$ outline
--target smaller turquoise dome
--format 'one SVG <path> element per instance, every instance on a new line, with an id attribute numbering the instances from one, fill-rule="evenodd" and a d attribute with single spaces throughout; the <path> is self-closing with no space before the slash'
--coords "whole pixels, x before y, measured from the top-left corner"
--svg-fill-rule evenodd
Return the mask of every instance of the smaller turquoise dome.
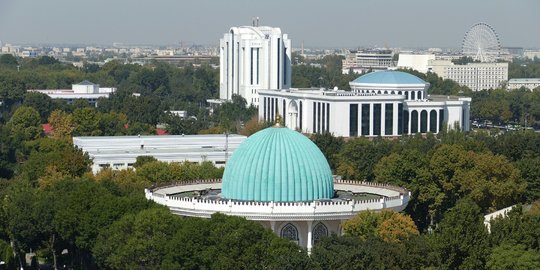
<path id="1" fill-rule="evenodd" d="M 397 71 L 377 71 L 373 72 L 360 76 L 351 83 L 364 84 L 426 84 L 427 82 L 411 74 L 405 72 Z"/>
<path id="2" fill-rule="evenodd" d="M 328 162 L 317 146 L 309 139 L 300 133 L 284 127 L 272 127 L 260 131 L 247 138 L 235 151 L 227 163 L 222 180 L 222 197 L 226 199 L 249 201 L 262 201 L 287 202 L 310 201 L 321 199 L 328 199 L 333 197 L 333 178 Z"/>

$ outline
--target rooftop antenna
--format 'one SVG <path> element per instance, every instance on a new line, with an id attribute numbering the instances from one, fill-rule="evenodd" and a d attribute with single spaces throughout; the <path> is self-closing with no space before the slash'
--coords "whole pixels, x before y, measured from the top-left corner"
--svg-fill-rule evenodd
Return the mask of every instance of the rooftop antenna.
<path id="1" fill-rule="evenodd" d="M 254 17 L 252 17 L 252 26 L 255 27 L 256 25 L 256 18 Z"/>

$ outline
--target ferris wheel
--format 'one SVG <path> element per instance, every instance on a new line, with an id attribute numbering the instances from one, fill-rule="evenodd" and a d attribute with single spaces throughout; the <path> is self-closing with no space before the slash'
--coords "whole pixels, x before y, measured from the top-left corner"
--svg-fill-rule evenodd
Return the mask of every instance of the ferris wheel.
<path id="1" fill-rule="evenodd" d="M 483 62 L 489 62 L 493 61 L 497 59 L 500 53 L 500 43 L 499 38 L 493 27 L 485 23 L 477 23 L 470 28 L 465 35 L 463 40 L 462 47 L 462 51 L 463 55 L 471 57 L 475 60 Z"/>

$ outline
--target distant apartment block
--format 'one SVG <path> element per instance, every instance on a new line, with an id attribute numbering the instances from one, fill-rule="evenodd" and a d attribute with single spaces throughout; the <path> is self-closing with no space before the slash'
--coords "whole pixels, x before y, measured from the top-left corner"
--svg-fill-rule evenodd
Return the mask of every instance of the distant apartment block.
<path id="1" fill-rule="evenodd" d="M 390 50 L 361 50 L 363 51 L 354 52 L 350 53 L 343 62 L 342 73 L 347 74 L 351 71 L 355 73 L 362 73 L 366 72 L 370 70 L 376 71 L 377 70 L 386 70 L 394 66 L 393 56 L 393 52 Z"/>
<path id="2" fill-rule="evenodd" d="M 508 63 L 469 63 L 465 65 L 457 65 L 447 60 L 431 60 L 429 70 L 435 73 L 444 79 L 449 79 L 454 81 L 463 86 L 468 86 L 472 91 L 477 91 L 502 87 L 504 83 L 508 80 Z"/>
<path id="3" fill-rule="evenodd" d="M 254 22 L 252 26 L 248 26 L 232 27 L 220 40 L 220 100 L 230 100 L 234 94 L 239 95 L 246 99 L 247 103 L 258 106 L 259 102 L 258 89 L 288 89 L 291 85 L 291 41 L 286 34 L 282 33 L 280 28 L 276 28 L 265 26 L 260 26 Z"/>
<path id="4" fill-rule="evenodd" d="M 80 99 L 84 99 L 88 101 L 92 106 L 97 106 L 97 100 L 102 97 L 104 98 L 108 98 L 110 94 L 116 91 L 116 88 L 107 87 L 105 88 L 86 80 L 80 83 L 72 85 L 72 89 L 28 89 L 27 92 L 36 92 L 48 95 L 50 97 L 53 99 L 61 99 L 67 101 L 68 104 L 72 104 L 75 100 Z"/>
<path id="5" fill-rule="evenodd" d="M 540 87 L 540 78 L 517 78 L 513 79 L 510 79 L 507 84 L 507 89 L 510 90 L 514 90 L 519 89 L 522 87 L 532 90 L 536 88 Z"/>

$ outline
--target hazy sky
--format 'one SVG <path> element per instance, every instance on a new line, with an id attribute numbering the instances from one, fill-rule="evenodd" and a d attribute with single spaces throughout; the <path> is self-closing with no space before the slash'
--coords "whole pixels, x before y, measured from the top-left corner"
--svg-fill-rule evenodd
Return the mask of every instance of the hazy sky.
<path id="1" fill-rule="evenodd" d="M 220 37 L 232 26 L 249 25 L 253 16 L 260 16 L 261 25 L 281 27 L 283 32 L 288 33 L 294 47 L 299 47 L 303 40 L 306 47 L 349 47 L 364 46 L 413 47 L 460 47 L 463 35 L 476 22 L 485 22 L 493 26 L 498 33 L 503 46 L 540 47 L 540 0 L 333 0 L 268 0 L 264 1 L 248 0 L 75 0 L 0 0 L 0 40 L 5 43 L 61 43 L 84 44 L 111 44 L 118 41 L 127 44 L 176 44 L 180 42 L 217 45 Z"/>

